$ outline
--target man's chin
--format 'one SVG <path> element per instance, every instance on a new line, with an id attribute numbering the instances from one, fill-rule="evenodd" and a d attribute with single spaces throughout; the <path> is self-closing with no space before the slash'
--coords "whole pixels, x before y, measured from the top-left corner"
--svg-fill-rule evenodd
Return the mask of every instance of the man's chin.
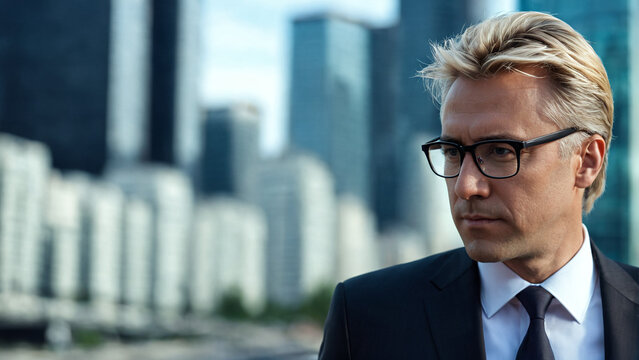
<path id="1" fill-rule="evenodd" d="M 505 253 L 503 246 L 499 246 L 499 245 L 489 241 L 475 240 L 468 242 L 464 242 L 466 252 L 470 258 L 478 262 L 502 262 L 508 259 L 508 257 Z"/>

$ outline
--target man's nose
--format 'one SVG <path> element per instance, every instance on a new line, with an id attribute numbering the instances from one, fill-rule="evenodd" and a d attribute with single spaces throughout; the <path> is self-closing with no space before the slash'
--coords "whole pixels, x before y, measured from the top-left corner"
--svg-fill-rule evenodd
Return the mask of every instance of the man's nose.
<path id="1" fill-rule="evenodd" d="M 488 197 L 490 193 L 489 182 L 489 178 L 482 174 L 474 160 L 471 153 L 467 152 L 464 157 L 459 174 L 456 179 L 455 188 L 455 192 L 458 197 L 467 200 L 474 196 L 478 196 L 483 198 Z"/>

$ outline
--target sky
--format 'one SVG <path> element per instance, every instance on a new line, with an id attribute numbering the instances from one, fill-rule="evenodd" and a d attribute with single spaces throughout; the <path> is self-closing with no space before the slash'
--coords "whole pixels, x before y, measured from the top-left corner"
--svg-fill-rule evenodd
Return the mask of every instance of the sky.
<path id="1" fill-rule="evenodd" d="M 234 103 L 252 103 L 260 109 L 261 119 L 261 150 L 266 156 L 277 154 L 286 143 L 287 105 L 289 74 L 288 69 L 290 48 L 289 44 L 291 21 L 296 16 L 322 10 L 329 10 L 379 26 L 389 25 L 397 21 L 399 10 L 399 0 L 201 0 L 201 31 L 200 45 L 201 65 L 200 97 L 205 106 L 222 106 Z M 492 0 L 486 12 L 491 13 L 513 9 L 514 0 Z"/>

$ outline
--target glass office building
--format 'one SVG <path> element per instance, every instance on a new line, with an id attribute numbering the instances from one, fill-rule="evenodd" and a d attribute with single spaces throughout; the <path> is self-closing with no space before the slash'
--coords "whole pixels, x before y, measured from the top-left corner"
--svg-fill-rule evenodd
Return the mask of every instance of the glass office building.
<path id="1" fill-rule="evenodd" d="M 259 111 L 254 105 L 238 103 L 228 106 L 210 109 L 207 113 L 203 127 L 204 133 L 204 138 L 200 169 L 200 189 L 203 194 L 227 194 L 250 202 L 256 189 L 254 169 L 259 159 Z"/>
<path id="2" fill-rule="evenodd" d="M 75 1 L 59 2 L 41 2 L 36 5 L 23 2 L 2 1 L 2 11 L 0 15 L 0 122 L 0 131 L 45 143 L 51 150 L 53 167 L 63 169 L 75 169 L 97 174 L 101 173 L 109 157 L 138 160 L 142 150 L 139 146 L 147 107 L 146 71 L 148 67 L 145 48 L 148 44 L 149 1 L 111 0 L 87 3 Z"/>
<path id="3" fill-rule="evenodd" d="M 417 71 L 424 67 L 431 59 L 430 42 L 440 42 L 444 39 L 458 34 L 466 27 L 470 25 L 475 16 L 469 0 L 434 1 L 412 0 L 402 0 L 400 7 L 399 41 L 400 65 L 400 94 L 398 102 L 399 123 L 404 132 L 409 138 L 411 133 L 419 132 L 440 133 L 439 112 L 421 81 L 415 77 Z"/>
<path id="4" fill-rule="evenodd" d="M 397 157 L 396 148 L 397 142 L 396 103 L 398 98 L 399 60 L 397 52 L 398 46 L 397 36 L 399 27 L 395 26 L 370 30 L 370 68 L 371 90 L 370 95 L 371 139 L 370 143 L 372 206 L 377 217 L 377 225 L 379 229 L 384 229 L 392 225 L 397 219 L 398 215 L 397 202 Z"/>
<path id="5" fill-rule="evenodd" d="M 335 177 L 337 192 L 353 194 L 368 204 L 370 200 L 370 173 L 369 138 L 370 134 L 369 103 L 369 31 L 364 25 L 332 14 L 323 14 L 296 18 L 293 23 L 292 44 L 292 68 L 290 94 L 290 118 L 289 127 L 291 147 L 313 153 L 326 163 Z"/>
<path id="6" fill-rule="evenodd" d="M 200 152 L 200 118 L 198 104 L 198 31 L 199 0 L 166 0 L 152 2 L 152 16 L 150 56 L 151 63 L 150 76 L 149 141 L 148 160 L 180 167 L 192 175 Z"/>

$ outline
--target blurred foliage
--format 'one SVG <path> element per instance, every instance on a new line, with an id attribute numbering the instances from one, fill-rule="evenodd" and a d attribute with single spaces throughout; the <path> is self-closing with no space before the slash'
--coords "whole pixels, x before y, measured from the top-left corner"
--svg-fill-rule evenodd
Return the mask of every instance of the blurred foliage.
<path id="1" fill-rule="evenodd" d="M 251 319 L 263 322 L 273 322 L 277 321 L 282 322 L 289 323 L 302 320 L 305 321 L 310 321 L 322 327 L 329 310 L 333 289 L 333 285 L 322 285 L 316 289 L 310 294 L 297 306 L 285 306 L 272 302 L 268 302 L 262 312 Z"/>
<path id="2" fill-rule="evenodd" d="M 257 316 L 255 320 L 262 322 L 284 322 L 288 323 L 292 322 L 297 319 L 298 315 L 296 307 L 292 307 L 284 306 L 270 301 L 266 303 L 265 307 L 261 313 Z"/>
<path id="3" fill-rule="evenodd" d="M 103 344 L 105 340 L 103 336 L 100 332 L 96 330 L 84 329 L 73 329 L 73 340 L 74 344 L 82 348 L 94 348 L 99 346 Z"/>
<path id="4" fill-rule="evenodd" d="M 333 291 L 333 286 L 327 285 L 323 285 L 314 290 L 301 304 L 298 311 L 299 315 L 319 325 L 323 325 L 329 310 L 331 300 Z"/>
<path id="5" fill-rule="evenodd" d="M 244 305 L 242 292 L 239 288 L 233 287 L 224 294 L 223 295 L 218 306 L 215 311 L 217 314 L 225 318 L 233 320 L 250 320 L 251 316 L 247 310 Z"/>

